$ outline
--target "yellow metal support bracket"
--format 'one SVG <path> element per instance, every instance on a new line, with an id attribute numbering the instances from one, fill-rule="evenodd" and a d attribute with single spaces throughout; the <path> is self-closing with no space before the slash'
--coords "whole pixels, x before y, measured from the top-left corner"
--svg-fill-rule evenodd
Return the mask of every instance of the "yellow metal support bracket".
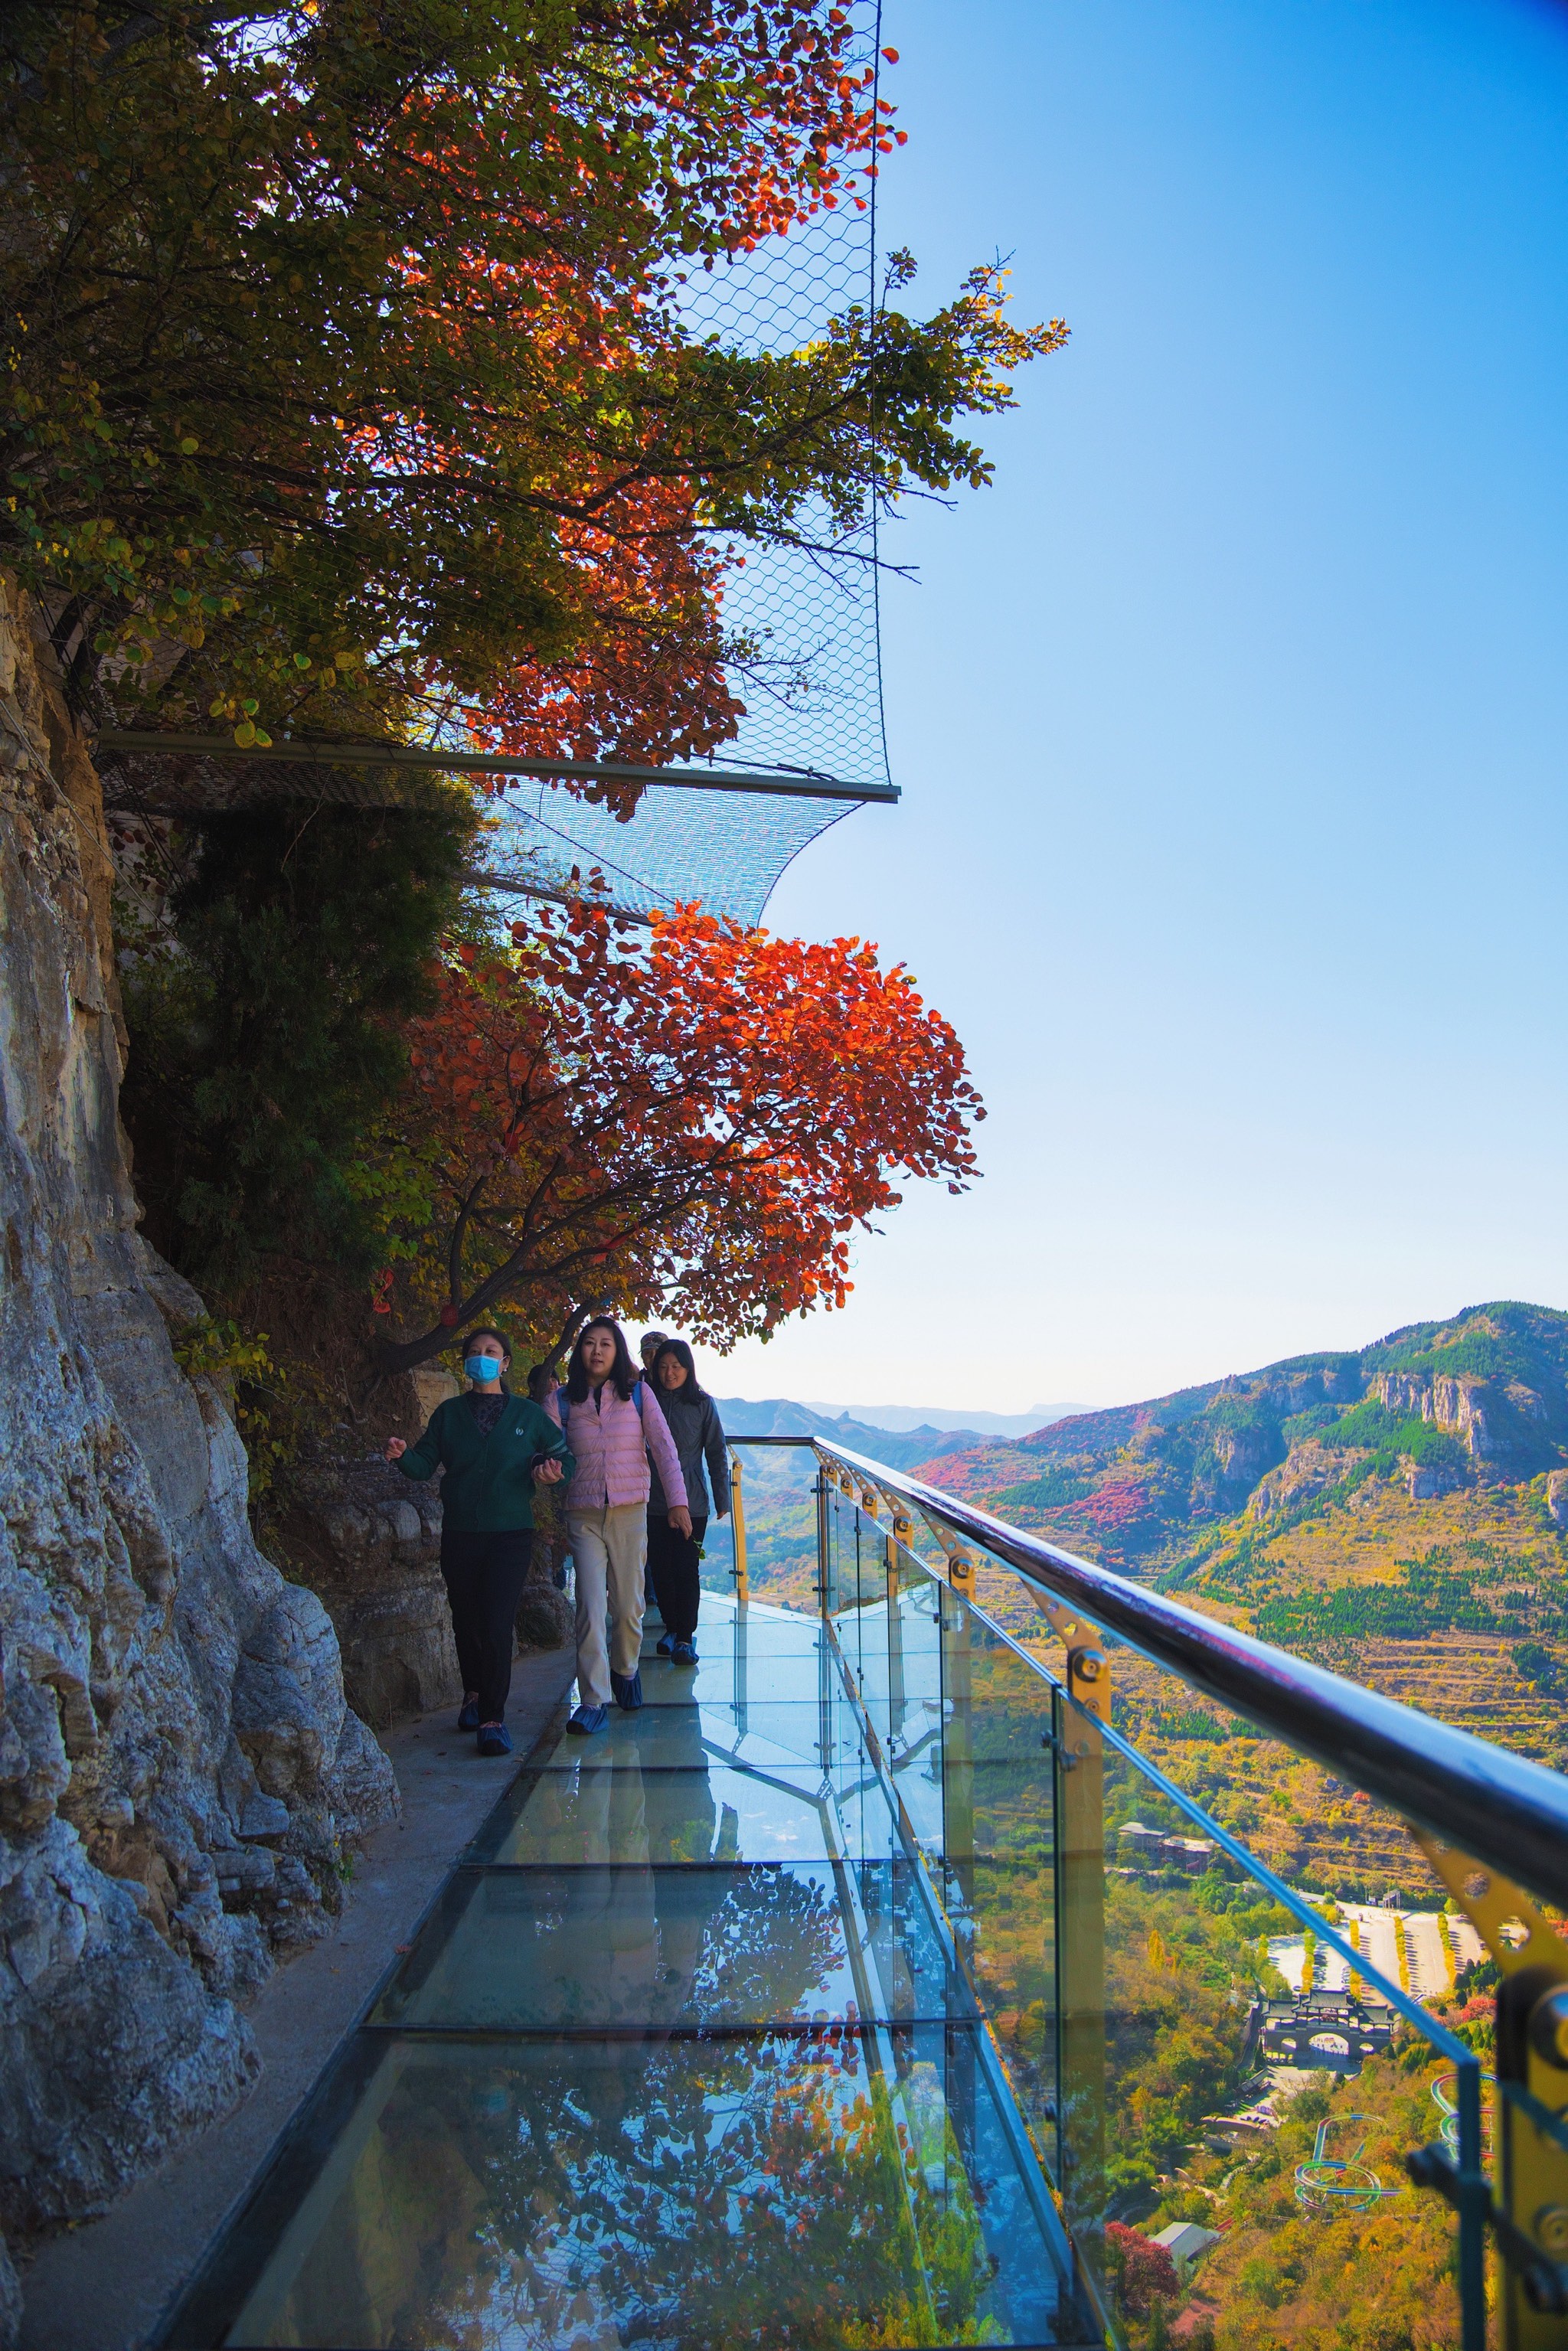
<path id="1" fill-rule="evenodd" d="M 950 1585 L 963 1598 L 973 1601 L 976 1588 L 976 1563 L 972 1555 L 959 1541 L 956 1535 L 939 1520 L 923 1511 L 927 1527 L 945 1554 Z"/>
<path id="2" fill-rule="evenodd" d="M 747 1554 L 741 1464 L 737 1455 L 732 1451 L 730 1456 L 731 1499 L 736 1595 L 738 1604 L 747 1605 L 749 1596 Z"/>
<path id="3" fill-rule="evenodd" d="M 1562 2351 L 1568 2343 L 1568 1945 L 1554 1932 L 1528 1896 L 1509 1879 L 1414 1827 L 1411 1833 L 1435 1871 L 1477 1930 L 1500 1971 L 1496 2032 L 1496 2129 L 1500 2205 L 1490 2205 L 1486 2215 L 1504 2262 L 1503 2337 L 1506 2351 Z M 1411 2160 L 1413 2176 L 1421 2180 L 1423 2162 L 1434 2184 L 1451 2194 L 1450 2182 L 1436 2175 L 1433 2149 Z"/>

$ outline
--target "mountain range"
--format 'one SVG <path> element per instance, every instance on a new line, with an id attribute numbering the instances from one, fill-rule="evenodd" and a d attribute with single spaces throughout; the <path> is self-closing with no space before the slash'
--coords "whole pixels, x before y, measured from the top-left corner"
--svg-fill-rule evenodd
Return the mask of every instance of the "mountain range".
<path id="1" fill-rule="evenodd" d="M 859 1420 L 848 1414 L 781 1398 L 757 1400 L 715 1397 L 727 1434 L 733 1437 L 794 1436 L 825 1437 L 897 1468 L 910 1468 L 941 1450 L 965 1451 L 996 1442 L 995 1434 L 977 1427 L 946 1428 L 927 1422 L 903 1430 Z"/>
<path id="2" fill-rule="evenodd" d="M 928 1427 L 945 1433 L 968 1429 L 988 1437 L 1018 1438 L 1069 1416 L 1082 1413 L 1088 1407 L 1074 1402 L 1038 1405 L 1022 1412 L 1008 1413 L 930 1406 L 879 1405 L 844 1405 L 815 1399 L 804 1399 L 805 1408 L 832 1420 L 844 1417 L 887 1431 L 904 1432 Z"/>
<path id="3" fill-rule="evenodd" d="M 1125 1406 L 1068 1416 L 1013 1442 L 949 1434 L 918 1463 L 894 1462 L 1021 1525 L 1049 1529 L 1053 1538 L 1128 1573 L 1166 1580 L 1195 1564 L 1240 1518 L 1260 1530 L 1347 1497 L 1370 1478 L 1395 1484 L 1416 1503 L 1473 1488 L 1537 1486 L 1543 1516 L 1568 1518 L 1568 1313 L 1527 1303 L 1498 1301 L 1441 1321 L 1409 1325 L 1357 1350 L 1303 1355 Z"/>

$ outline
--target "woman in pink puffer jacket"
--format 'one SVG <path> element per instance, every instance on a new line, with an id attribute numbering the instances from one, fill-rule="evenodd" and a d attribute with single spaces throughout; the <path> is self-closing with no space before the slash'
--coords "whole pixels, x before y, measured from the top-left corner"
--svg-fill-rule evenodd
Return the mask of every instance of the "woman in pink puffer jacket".
<path id="1" fill-rule="evenodd" d="M 566 1491 L 569 1541 L 576 1566 L 579 1705 L 567 1728 L 587 1736 L 604 1728 L 611 1697 L 626 1711 L 643 1705 L 639 1661 L 643 1607 L 650 1451 L 666 1495 L 685 1495 L 685 1488 L 674 1443 L 658 1403 L 643 1391 L 619 1323 L 605 1316 L 586 1322 L 573 1350 L 565 1384 L 545 1408 L 562 1428 L 577 1466 Z M 684 1505 L 669 1510 L 669 1524 L 684 1535 L 690 1532 L 690 1512 Z"/>

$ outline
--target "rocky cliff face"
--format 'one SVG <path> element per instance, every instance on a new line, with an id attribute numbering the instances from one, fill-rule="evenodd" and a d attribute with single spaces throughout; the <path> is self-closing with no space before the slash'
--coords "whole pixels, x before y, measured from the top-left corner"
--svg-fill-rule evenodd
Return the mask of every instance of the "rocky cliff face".
<path id="1" fill-rule="evenodd" d="M 111 949 L 109 861 L 97 778 L 56 691 L 48 656 L 24 601 L 0 589 L 0 2224 L 15 2241 L 100 2208 L 171 2145 L 243 2095 L 256 2062 L 236 2001 L 291 1949 L 322 1933 L 337 1896 L 342 1846 L 396 1808 L 391 1766 L 345 1699 L 338 1644 L 323 1604 L 261 1556 L 248 1530 L 245 1456 L 218 1384 L 182 1375 L 171 1338 L 201 1314 L 201 1301 L 141 1242 L 116 1109 L 122 1051 Z M 0 2253 L 0 2344 L 15 2322 L 15 2280 Z"/>
<path id="2" fill-rule="evenodd" d="M 1391 1371 L 1375 1379 L 1371 1391 L 1394 1416 L 1416 1416 L 1456 1437 L 1477 1461 L 1495 1463 L 1506 1472 L 1529 1474 L 1556 1457 L 1552 1425 L 1563 1418 L 1560 1398 L 1551 1403 L 1539 1390 L 1518 1379 Z"/>

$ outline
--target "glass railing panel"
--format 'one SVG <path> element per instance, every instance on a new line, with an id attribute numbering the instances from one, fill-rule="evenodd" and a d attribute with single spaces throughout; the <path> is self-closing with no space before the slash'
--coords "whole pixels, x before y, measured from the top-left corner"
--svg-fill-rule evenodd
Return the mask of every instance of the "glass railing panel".
<path id="1" fill-rule="evenodd" d="M 1461 2067 L 1475 2095 L 1476 2062 L 1395 1978 L 1381 1975 L 1332 1913 L 1290 1888 L 1207 1815 L 1185 1807 L 1174 1782 L 1060 1705 L 1064 1742 L 1103 1750 L 1103 2055 L 1073 2065 L 1063 2033 L 1063 2183 L 1075 2243 L 1098 2272 L 1135 2346 L 1189 2312 L 1222 2342 L 1303 2341 L 1337 2325 L 1333 2342 L 1458 2346 L 1462 2340 L 1458 2226 L 1447 2204 L 1408 2182 L 1405 2157 L 1437 2136 L 1443 2116 L 1434 2093 Z M 1064 1902 L 1061 1928 L 1064 1955 L 1093 1928 Z M 1148 2249 L 1164 2240 L 1172 2257 L 1164 2272 Z M 1080 1907 L 1093 1905 L 1092 1880 L 1084 1873 Z"/>
<path id="2" fill-rule="evenodd" d="M 944 1602 L 943 1664 L 946 1711 L 943 1738 L 940 1844 L 936 1854 L 948 1916 L 998 2038 L 1015 2094 L 1047 2168 L 1058 2169 L 1058 1992 L 1056 1782 L 1051 1740 L 1052 1693 L 1036 1667 L 956 1593 L 947 1593 Z"/>
<path id="3" fill-rule="evenodd" d="M 748 1578 L 752 1598 L 785 1604 L 801 1612 L 816 1614 L 819 1605 L 819 1551 L 815 1489 L 818 1464 L 810 1447 L 734 1443 L 731 1456 L 739 1465 L 742 1504 L 746 1519 Z M 734 1517 L 721 1520 L 709 1517 L 703 1539 L 701 1572 L 704 1589 L 732 1596 L 735 1590 Z"/>
<path id="4" fill-rule="evenodd" d="M 1045 1661 L 1066 1659 L 1028 1593 L 1012 1595 L 1014 1640 L 952 1593 L 944 1612 L 941 1839 L 926 1819 L 920 1842 L 939 1865 L 948 1914 L 1021 2108 L 1056 2179 L 1080 2256 L 1133 2349 L 1168 2339 L 1317 2344 L 1314 2327 L 1341 2325 L 1324 2343 L 1458 2346 L 1461 2340 L 1457 2225 L 1441 2199 L 1408 2186 L 1405 2155 L 1438 2136 L 1458 2062 L 1474 2083 L 1476 2060 L 1447 2036 L 1440 2018 L 1458 2014 L 1451 1956 L 1477 1938 L 1450 1915 L 1439 1929 L 1432 1896 L 1425 1939 L 1413 1914 L 1380 1926 L 1372 1904 L 1277 1888 L 1257 1857 L 1223 1855 L 1224 1834 L 1185 1808 L 1213 1798 L 1289 1865 L 1329 1846 L 1301 1800 L 1315 1770 L 1200 1699 L 1184 1684 L 1110 1645 L 1117 1722 L 1151 1735 L 1174 1778 L 1112 1750 L 1103 1764 L 1092 1723 L 1054 1694 Z M 1346 1790 L 1328 1785 L 1336 1827 L 1349 1816 L 1418 1883 L 1426 1865 Z M 1355 2279 L 1368 2313 L 1362 2335 L 1345 2335 L 1331 2293 L 1335 2261 Z"/>
<path id="5" fill-rule="evenodd" d="M 867 1610 L 862 1618 L 862 1695 L 913 1835 L 925 1850 L 939 1849 L 942 1802 L 943 1687 L 941 1610 L 944 1587 L 902 1548 L 894 1544 L 887 1583 L 888 1598 L 880 1614 Z M 873 1644 L 873 1628 L 880 1625 L 882 1640 Z"/>
<path id="6" fill-rule="evenodd" d="M 291 2218 L 261 2247 L 238 2241 L 207 2304 L 230 2307 L 220 2340 L 246 2346 L 444 2343 L 490 2347 L 675 2340 L 695 2351 L 744 2342 L 830 2351 L 847 2345 L 1045 2344 L 1082 2340 L 1062 2293 L 1048 2221 L 1023 2189 L 970 2033 L 939 2025 L 869 2033 L 830 2027 L 713 2042 L 523 2043 L 385 2039 L 328 2148 L 300 2147 Z"/>
<path id="7" fill-rule="evenodd" d="M 860 1510 L 852 1499 L 832 1485 L 828 1495 L 832 1552 L 831 1608 L 847 1655 L 852 1654 L 852 1643 L 845 1629 L 862 1609 L 885 1605 L 884 1528 Z"/>

